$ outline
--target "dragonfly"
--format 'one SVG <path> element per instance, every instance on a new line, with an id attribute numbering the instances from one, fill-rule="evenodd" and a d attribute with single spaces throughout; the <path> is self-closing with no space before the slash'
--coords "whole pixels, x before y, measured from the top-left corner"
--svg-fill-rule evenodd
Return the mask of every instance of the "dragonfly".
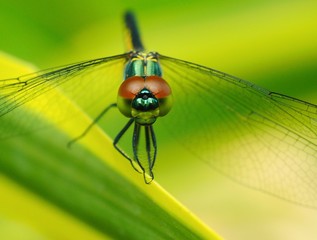
<path id="1" fill-rule="evenodd" d="M 129 161 L 135 170 L 142 173 L 146 183 L 150 183 L 154 178 L 153 170 L 157 156 L 160 141 L 156 136 L 161 133 L 182 146 L 182 151 L 193 157 L 193 161 L 198 161 L 242 184 L 295 203 L 313 208 L 317 208 L 317 105 L 288 96 L 267 90 L 252 83 L 214 69 L 190 62 L 170 57 L 153 51 L 147 52 L 143 46 L 134 16 L 130 11 L 124 16 L 129 50 L 123 54 L 80 62 L 37 72 L 16 78 L 0 80 L 0 137 L 12 134 L 12 130 L 3 126 L 14 118 L 24 125 L 36 128 L 36 123 L 31 119 L 25 118 L 21 107 L 26 105 L 53 89 L 58 89 L 83 109 L 94 119 L 80 135 L 68 144 L 71 145 L 83 138 L 93 126 L 100 123 L 101 119 L 113 115 L 114 122 L 126 121 L 120 129 L 113 129 L 115 125 L 109 124 L 109 131 L 116 131 L 113 140 L 113 146 Z M 170 155 L 172 161 L 179 156 L 176 152 Z M 128 146 L 123 144 L 129 138 Z M 48 103 L 43 109 L 50 108 Z M 50 100 L 56 102 L 58 98 Z"/>

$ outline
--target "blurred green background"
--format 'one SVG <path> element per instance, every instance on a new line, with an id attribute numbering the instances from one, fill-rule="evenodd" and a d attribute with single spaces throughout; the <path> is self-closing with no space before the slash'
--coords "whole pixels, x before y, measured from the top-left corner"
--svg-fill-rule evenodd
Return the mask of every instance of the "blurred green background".
<path id="1" fill-rule="evenodd" d="M 11 2 L 0 1 L 0 27 L 1 31 L 0 46 L 1 50 L 32 63 L 41 69 L 78 61 L 113 55 L 124 52 L 122 15 L 127 8 L 133 10 L 136 14 L 144 43 L 147 49 L 157 51 L 166 55 L 205 65 L 255 83 L 273 91 L 279 92 L 312 102 L 317 103 L 317 1 L 309 1 L 215 1 L 101 1 L 96 0 L 84 1 L 20 1 Z M 317 234 L 315 227 L 317 220 L 316 211 L 302 208 L 243 187 L 219 175 L 199 162 L 195 163 L 199 176 L 192 176 L 186 166 L 176 166 L 169 162 L 158 159 L 155 174 L 159 183 L 225 238 L 233 239 L 313 239 Z M 160 153 L 162 159 L 167 159 L 168 153 Z"/>

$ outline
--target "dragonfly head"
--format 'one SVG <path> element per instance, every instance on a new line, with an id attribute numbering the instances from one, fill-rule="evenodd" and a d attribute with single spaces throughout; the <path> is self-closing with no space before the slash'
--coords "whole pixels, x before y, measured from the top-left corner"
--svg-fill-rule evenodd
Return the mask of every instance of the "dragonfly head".
<path id="1" fill-rule="evenodd" d="M 118 94 L 117 105 L 121 113 L 126 116 L 130 118 L 135 118 L 136 122 L 142 125 L 149 125 L 154 123 L 158 117 L 166 115 L 170 111 L 172 104 L 172 99 L 171 90 L 169 86 L 165 80 L 158 76 L 149 76 L 145 77 L 137 76 L 132 76 L 134 77 L 127 78 L 120 86 Z"/>
<path id="2" fill-rule="evenodd" d="M 142 125 L 146 125 L 154 123 L 156 119 L 159 115 L 159 103 L 158 99 L 154 96 L 152 92 L 146 88 L 143 88 L 135 97 L 132 101 L 131 110 L 132 108 L 132 117 L 134 117 L 138 123 Z"/>

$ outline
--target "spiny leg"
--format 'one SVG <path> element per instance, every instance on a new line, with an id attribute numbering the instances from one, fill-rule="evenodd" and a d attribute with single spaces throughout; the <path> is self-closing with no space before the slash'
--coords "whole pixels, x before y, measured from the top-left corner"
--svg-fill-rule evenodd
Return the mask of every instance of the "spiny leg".
<path id="1" fill-rule="evenodd" d="M 152 125 L 147 125 L 149 126 L 145 126 L 145 134 L 146 148 L 148 164 L 149 168 L 149 172 L 148 173 L 150 178 L 150 182 L 149 180 L 146 176 L 144 173 L 144 179 L 146 183 L 150 183 L 154 178 L 154 175 L 152 171 L 155 161 L 156 157 L 156 153 L 157 149 L 155 136 Z M 153 159 L 151 153 L 152 151 L 152 145 L 154 150 Z"/>
<path id="2" fill-rule="evenodd" d="M 134 158 L 138 164 L 141 169 L 144 174 L 145 170 L 140 161 L 138 155 L 138 147 L 139 143 L 140 131 L 141 125 L 137 123 L 135 123 L 134 128 L 132 140 L 132 146 L 133 150 Z"/>
<path id="3" fill-rule="evenodd" d="M 152 143 L 154 148 L 154 154 L 152 163 L 151 168 L 151 170 L 154 166 L 157 154 L 157 146 L 155 133 L 153 127 L 153 125 L 150 125 L 150 130 Z"/>
<path id="4" fill-rule="evenodd" d="M 114 103 L 112 104 L 111 104 L 100 113 L 93 121 L 83 132 L 83 133 L 69 142 L 68 141 L 67 147 L 69 148 L 76 142 L 80 139 L 84 137 L 97 122 L 105 115 L 108 111 L 109 110 L 114 107 L 117 107 L 117 105 L 118 104 Z"/>
<path id="5" fill-rule="evenodd" d="M 120 154 L 130 161 L 130 162 L 132 166 L 137 172 L 142 173 L 133 165 L 133 161 L 124 151 L 120 149 L 117 145 L 121 138 L 129 128 L 135 120 L 133 119 L 135 118 L 131 118 L 119 133 L 118 133 L 113 142 L 113 145 Z"/>

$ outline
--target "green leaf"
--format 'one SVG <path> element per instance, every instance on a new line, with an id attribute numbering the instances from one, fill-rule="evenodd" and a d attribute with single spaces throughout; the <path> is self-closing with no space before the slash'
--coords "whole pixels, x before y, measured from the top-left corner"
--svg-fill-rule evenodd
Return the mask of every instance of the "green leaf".
<path id="1" fill-rule="evenodd" d="M 23 114 L 9 113 L 14 117 L 7 119 L 11 121 L 4 125 L 8 128 L 18 128 L 20 134 L 1 140 L 0 145 L 0 178 L 1 198 L 0 220 L 1 224 L 0 239 L 12 238 L 35 239 L 49 238 L 60 239 L 100 239 L 104 238 L 127 239 L 219 239 L 218 236 L 171 196 L 155 182 L 149 185 L 144 184 L 142 176 L 134 171 L 128 162 L 113 148 L 111 140 L 97 127 L 92 128 L 91 132 L 81 141 L 70 149 L 66 147 L 68 141 L 75 137 L 78 130 L 89 124 L 91 120 L 77 107 L 57 89 L 52 89 L 39 98 L 23 106 Z M 1 68 L 6 70 L 1 79 L 10 76 L 17 76 L 33 70 L 3 54 L 0 58 Z M 67 107 L 69 114 L 77 117 L 71 121 L 59 122 L 54 122 L 55 115 L 59 113 L 59 109 Z M 39 126 L 51 125 L 31 132 L 27 128 L 27 123 L 23 126 L 23 119 L 30 119 L 27 115 L 34 115 L 34 120 L 39 122 Z M 42 111 L 50 94 L 63 100 L 64 106 L 58 104 L 50 107 L 50 111 Z M 20 237 L 16 232 L 22 232 Z"/>

